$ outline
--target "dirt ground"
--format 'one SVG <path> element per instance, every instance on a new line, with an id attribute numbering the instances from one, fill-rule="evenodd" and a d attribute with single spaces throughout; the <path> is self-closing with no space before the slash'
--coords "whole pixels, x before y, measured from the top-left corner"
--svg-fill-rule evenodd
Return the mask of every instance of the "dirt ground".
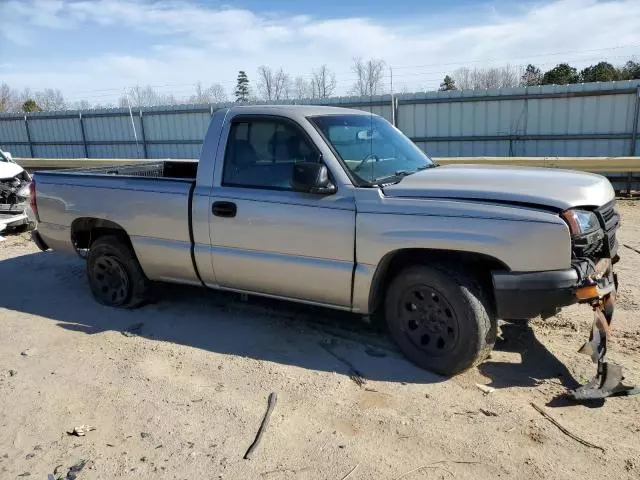
<path id="1" fill-rule="evenodd" d="M 8 236 L 0 245 L 0 479 L 61 477 L 89 479 L 106 478 L 235 479 L 430 479 L 525 478 L 530 479 L 603 478 L 640 478 L 640 396 L 610 399 L 586 406 L 571 404 L 561 396 L 565 389 L 588 380 L 595 371 L 589 358 L 576 352 L 587 337 L 592 317 L 587 307 L 571 307 L 549 320 L 523 325 L 504 324 L 492 358 L 478 368 L 448 380 L 423 371 L 406 362 L 385 337 L 376 333 L 356 316 L 283 303 L 176 286 L 162 288 L 160 302 L 132 312 L 101 307 L 90 296 L 82 260 L 50 252 L 40 253 L 24 234 Z M 622 202 L 621 259 L 618 269 L 621 283 L 611 358 L 626 367 L 628 382 L 640 384 L 640 274 L 640 247 L 640 203 Z M 260 426 L 270 392 L 277 392 L 277 403 L 263 439 L 251 460 L 242 459 Z M 569 430 L 605 450 L 587 447 L 567 436 L 531 406 L 533 401 Z M 97 427 L 80 437 L 65 433 L 82 424 Z M 494 393 L 484 394 L 475 383 L 496 387 Z"/>

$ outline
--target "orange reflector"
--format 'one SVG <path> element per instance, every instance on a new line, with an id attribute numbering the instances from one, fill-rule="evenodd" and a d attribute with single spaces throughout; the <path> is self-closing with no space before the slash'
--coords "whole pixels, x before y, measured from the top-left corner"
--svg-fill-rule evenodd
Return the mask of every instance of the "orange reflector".
<path id="1" fill-rule="evenodd" d="M 578 300 L 585 300 L 595 298 L 599 296 L 597 285 L 588 285 L 590 286 L 585 286 L 577 289 L 575 293 Z"/>

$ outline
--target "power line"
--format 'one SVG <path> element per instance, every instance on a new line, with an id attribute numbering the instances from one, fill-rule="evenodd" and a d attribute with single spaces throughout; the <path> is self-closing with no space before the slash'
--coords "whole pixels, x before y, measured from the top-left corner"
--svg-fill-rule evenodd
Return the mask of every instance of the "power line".
<path id="1" fill-rule="evenodd" d="M 457 65 L 462 64 L 479 63 L 502 62 L 508 62 L 514 60 L 518 60 L 551 56 L 569 55 L 578 53 L 582 53 L 603 51 L 627 48 L 638 48 L 640 45 L 626 45 L 587 50 L 574 50 L 562 52 L 557 52 L 524 56 L 520 57 L 513 57 L 509 59 L 480 59 L 465 61 L 445 63 L 418 65 L 400 66 L 394 66 L 394 68 L 398 69 L 419 68 L 424 67 Z"/>

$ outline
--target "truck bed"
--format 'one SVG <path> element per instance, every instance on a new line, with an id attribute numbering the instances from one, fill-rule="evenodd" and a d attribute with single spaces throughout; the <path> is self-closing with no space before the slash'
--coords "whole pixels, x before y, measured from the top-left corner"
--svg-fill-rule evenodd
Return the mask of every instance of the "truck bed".
<path id="1" fill-rule="evenodd" d="M 87 175 L 103 175 L 127 177 L 149 177 L 157 179 L 185 179 L 195 181 L 197 173 L 198 161 L 155 161 L 151 162 L 141 161 L 142 162 L 125 165 L 118 165 L 103 167 L 95 167 L 59 170 L 55 171 L 56 174 Z"/>
<path id="2" fill-rule="evenodd" d="M 39 229 L 49 246 L 58 251 L 73 251 L 72 240 L 75 222 L 96 219 L 112 222 L 128 234 L 133 248 L 146 274 L 150 279 L 199 284 L 191 256 L 192 236 L 190 221 L 191 200 L 196 182 L 197 161 L 155 161 L 119 166 L 42 171 L 35 174 L 38 208 L 40 220 Z"/>

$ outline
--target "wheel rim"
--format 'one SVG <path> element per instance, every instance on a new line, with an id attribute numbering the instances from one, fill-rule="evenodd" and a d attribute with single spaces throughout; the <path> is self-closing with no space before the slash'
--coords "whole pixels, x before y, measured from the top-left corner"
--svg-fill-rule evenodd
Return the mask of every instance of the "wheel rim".
<path id="1" fill-rule="evenodd" d="M 126 271 L 121 263 L 113 257 L 109 256 L 100 256 L 94 262 L 94 280 L 97 294 L 103 302 L 111 304 L 119 304 L 125 301 L 127 297 L 129 289 L 129 278 Z"/>
<path id="2" fill-rule="evenodd" d="M 440 292 L 426 285 L 414 285 L 407 289 L 401 297 L 401 302 L 399 306 L 399 315 L 404 333 L 408 340 L 417 348 L 430 354 L 439 355 L 448 353 L 455 347 L 459 335 L 458 320 L 454 310 L 449 302 Z"/>

